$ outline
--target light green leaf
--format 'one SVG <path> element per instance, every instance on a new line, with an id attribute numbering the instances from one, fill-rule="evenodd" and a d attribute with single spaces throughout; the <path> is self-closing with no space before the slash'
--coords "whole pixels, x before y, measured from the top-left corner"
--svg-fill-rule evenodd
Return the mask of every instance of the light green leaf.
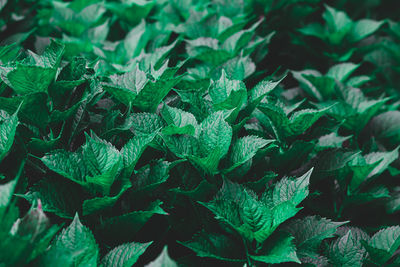
<path id="1" fill-rule="evenodd" d="M 359 64 L 349 63 L 341 63 L 330 68 L 327 73 L 326 76 L 336 79 L 338 81 L 343 82 L 360 66 Z"/>
<path id="2" fill-rule="evenodd" d="M 165 104 L 161 110 L 161 115 L 168 125 L 167 127 L 163 129 L 163 134 L 186 134 L 196 136 L 198 135 L 198 124 L 196 119 L 193 114 L 190 113 L 177 108 L 171 107 Z"/>
<path id="3" fill-rule="evenodd" d="M 392 257 L 392 256 L 400 246 L 400 226 L 391 226 L 393 227 L 388 227 L 381 230 L 372 236 L 371 240 L 365 246 L 367 250 L 372 261 L 379 264 L 383 264 Z"/>
<path id="4" fill-rule="evenodd" d="M 104 256 L 101 261 L 101 267 L 131 267 L 146 250 L 150 246 L 152 242 L 146 243 L 137 243 L 131 242 L 133 243 L 129 243 L 123 244 L 113 249 Z"/>
<path id="5" fill-rule="evenodd" d="M 266 245 L 264 245 L 262 249 L 255 255 L 250 255 L 251 259 L 261 262 L 271 264 L 275 264 L 288 262 L 292 262 L 301 263 L 296 254 L 296 248 L 292 242 L 294 238 L 288 234 L 280 232 L 276 234 L 268 240 Z"/>
<path id="6" fill-rule="evenodd" d="M 232 129 L 230 125 L 226 122 L 224 117 L 225 113 L 223 112 L 215 112 L 206 118 L 200 125 L 201 131 L 199 139 L 201 146 L 202 153 L 205 155 L 209 154 L 209 152 L 215 150 L 213 149 L 219 148 L 221 153 L 220 158 L 227 154 L 231 143 L 232 135 Z"/>
<path id="7" fill-rule="evenodd" d="M 349 33 L 350 38 L 352 42 L 357 42 L 367 37 L 377 31 L 385 22 L 383 21 L 377 21 L 369 19 L 362 19 L 360 20 L 355 22 L 350 32 Z"/>
<path id="8" fill-rule="evenodd" d="M 159 256 L 153 261 L 146 265 L 144 266 L 147 267 L 178 267 L 178 264 L 172 259 L 169 257 L 167 246 L 165 246 Z"/>
<path id="9" fill-rule="evenodd" d="M 55 239 L 52 243 L 50 249 L 47 254 L 58 253 L 59 250 L 69 251 L 71 257 L 72 257 L 73 266 L 97 266 L 97 262 L 99 253 L 98 247 L 91 231 L 86 226 L 82 225 L 77 214 L 76 214 L 71 224 L 60 233 Z"/>
<path id="10" fill-rule="evenodd" d="M 14 141 L 14 139 L 18 123 L 17 110 L 12 116 L 4 118 L 4 120 L 0 115 L 0 162 L 2 161 L 9 151 Z"/>
<path id="11" fill-rule="evenodd" d="M 243 164 L 255 156 L 258 151 L 259 150 L 275 141 L 273 140 L 266 140 L 262 138 L 255 136 L 246 136 L 237 140 L 233 145 L 230 152 L 229 157 L 229 167 L 226 171 L 228 172 L 239 166 Z"/>

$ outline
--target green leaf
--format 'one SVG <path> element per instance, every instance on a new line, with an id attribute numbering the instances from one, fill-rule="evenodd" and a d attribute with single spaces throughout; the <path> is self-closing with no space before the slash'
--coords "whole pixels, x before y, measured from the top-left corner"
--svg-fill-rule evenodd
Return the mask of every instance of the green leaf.
<path id="1" fill-rule="evenodd" d="M 137 162 L 144 151 L 147 147 L 153 140 L 156 134 L 154 133 L 147 136 L 143 135 L 144 136 L 136 136 L 129 140 L 124 146 L 121 150 L 121 152 L 123 159 L 123 164 L 125 169 L 124 171 L 128 177 L 129 176 L 131 175 L 134 169 Z"/>
<path id="2" fill-rule="evenodd" d="M 167 246 L 165 246 L 162 251 L 156 259 L 145 266 L 146 267 L 178 267 L 178 264 L 172 259 L 169 257 Z"/>
<path id="3" fill-rule="evenodd" d="M 32 93 L 43 92 L 47 92 L 50 83 L 54 81 L 61 58 L 64 51 L 64 46 L 57 42 L 53 41 L 41 56 L 31 53 L 30 58 L 22 63 L 18 61 L 14 67 L 0 67 L 0 73 L 3 81 L 12 88 L 17 93 L 22 95 Z"/>
<path id="4" fill-rule="evenodd" d="M 71 260 L 73 264 L 72 266 L 97 266 L 98 254 L 99 254 L 98 247 L 91 231 L 86 226 L 82 225 L 77 214 L 76 214 L 73 220 L 70 225 L 61 232 L 55 239 L 52 243 L 50 248 L 46 256 L 51 258 L 54 254 L 58 254 L 60 250 L 68 252 L 72 258 Z"/>
<path id="5" fill-rule="evenodd" d="M 312 75 L 302 74 L 302 75 L 306 81 L 306 82 L 302 84 L 306 84 L 306 86 L 304 86 L 311 95 L 320 100 L 325 99 L 329 99 L 335 92 L 335 88 L 336 84 L 334 79 L 332 77 L 322 76 L 320 77 Z"/>
<path id="6" fill-rule="evenodd" d="M 0 97 L 0 105 L 3 109 L 9 113 L 15 113 L 19 109 L 18 113 L 18 117 L 21 122 L 31 124 L 43 130 L 47 125 L 49 120 L 49 114 L 47 106 L 48 96 L 44 93 L 34 93 L 22 96 L 6 97 Z"/>
<path id="7" fill-rule="evenodd" d="M 377 31 L 385 22 L 383 21 L 377 21 L 369 19 L 362 19 L 360 20 L 355 22 L 350 32 L 349 31 L 350 40 L 353 42 L 357 42 L 367 37 Z"/>
<path id="8" fill-rule="evenodd" d="M 128 267 L 132 266 L 151 244 L 153 242 L 145 243 L 137 243 L 131 242 L 133 243 L 126 243 L 114 248 L 103 257 L 101 261 L 101 266 L 106 267 Z"/>
<path id="9" fill-rule="evenodd" d="M 400 246 L 400 226 L 394 226 L 392 227 L 388 227 L 381 230 L 374 235 L 372 237 L 368 244 L 364 244 L 367 250 L 372 261 L 378 264 L 383 264 L 387 262 L 393 255 Z"/>
<path id="10" fill-rule="evenodd" d="M 250 241 L 257 240 L 257 242 L 262 243 L 273 232 L 272 225 L 272 213 L 266 203 L 261 202 L 255 194 L 239 185 L 225 180 L 223 186 L 212 201 L 207 203 L 200 203 L 203 205 L 214 213 L 216 216 L 215 218 L 224 222 L 240 233 L 243 237 Z"/>
<path id="11" fill-rule="evenodd" d="M 196 119 L 193 114 L 190 113 L 177 108 L 171 107 L 165 104 L 161 110 L 161 115 L 168 125 L 167 127 L 163 129 L 163 134 L 186 134 L 196 136 L 198 135 L 198 124 Z"/>
<path id="12" fill-rule="evenodd" d="M 98 229 L 101 230 L 102 237 L 111 240 L 132 240 L 135 236 L 137 232 L 141 229 L 152 216 L 157 215 L 169 215 L 161 208 L 162 202 L 160 201 L 156 201 L 151 203 L 147 209 L 143 210 L 132 211 L 119 216 L 109 217 L 102 222 Z"/>
<path id="13" fill-rule="evenodd" d="M 155 2 L 153 1 L 139 0 L 141 1 L 125 1 L 121 3 L 115 2 L 106 3 L 106 8 L 123 20 L 128 22 L 131 25 L 135 25 L 141 21 L 141 19 L 146 18 L 149 13 L 155 4 Z"/>
<path id="14" fill-rule="evenodd" d="M 5 184 L 1 184 L 0 187 L 0 211 L 1 211 L 8 206 L 14 193 L 14 190 L 16 185 L 18 181 L 18 179 L 15 179 Z M 0 213 L 1 216 L 3 214 L 1 213 Z"/>
<path id="15" fill-rule="evenodd" d="M 246 100 L 247 96 L 247 91 L 245 85 L 242 81 L 236 80 L 232 80 L 228 78 L 224 69 L 222 72 L 220 79 L 214 82 L 214 83 L 209 90 L 209 93 L 215 108 L 218 110 L 225 109 L 230 110 L 236 108 L 240 109 Z"/>
<path id="16" fill-rule="evenodd" d="M 275 141 L 273 140 L 267 140 L 260 138 L 256 136 L 246 136 L 237 140 L 233 145 L 230 152 L 229 157 L 229 166 L 226 171 L 228 172 L 239 166 L 243 164 L 254 157 L 259 150 Z"/>
<path id="17" fill-rule="evenodd" d="M 221 153 L 220 158 L 227 154 L 231 143 L 232 135 L 232 129 L 226 121 L 224 117 L 225 113 L 223 112 L 215 112 L 209 116 L 201 123 L 200 127 L 201 131 L 199 139 L 201 145 L 201 149 L 203 154 L 207 154 L 219 147 Z"/>
<path id="18" fill-rule="evenodd" d="M 345 136 L 343 137 L 338 135 L 337 132 L 332 132 L 332 133 L 322 136 L 318 139 L 318 143 L 316 145 L 320 150 L 332 148 L 341 148 L 343 143 L 344 142 L 350 139 L 353 136 Z"/>
<path id="19" fill-rule="evenodd" d="M 388 152 L 374 152 L 366 155 L 365 158 L 367 164 L 373 164 L 377 162 L 379 162 L 379 163 L 368 175 L 368 177 L 372 177 L 372 176 L 380 174 L 388 168 L 391 163 L 397 159 L 398 159 L 399 153 L 398 154 L 399 147 L 398 147 L 392 151 Z"/>
<path id="20" fill-rule="evenodd" d="M 14 138 L 18 124 L 17 110 L 12 116 L 7 117 L 3 119 L 1 115 L 0 120 L 0 162 L 2 161 L 9 151 L 14 141 Z"/>
<path id="21" fill-rule="evenodd" d="M 323 18 L 325 21 L 331 34 L 329 37 L 330 42 L 333 44 L 339 44 L 347 33 L 351 30 L 353 24 L 352 20 L 348 17 L 346 13 L 342 11 L 339 11 L 325 4 L 326 10 L 323 14 Z"/>
<path id="22" fill-rule="evenodd" d="M 136 135 L 147 135 L 152 134 L 158 130 L 159 130 L 164 127 L 164 125 L 161 119 L 157 114 L 151 113 L 137 113 L 133 114 L 128 118 L 129 122 L 128 123 L 132 126 L 133 130 Z"/>
<path id="23" fill-rule="evenodd" d="M 214 233 L 207 233 L 203 231 L 193 236 L 192 240 L 184 242 L 177 241 L 182 245 L 194 251 L 198 257 L 204 257 L 217 259 L 226 261 L 231 262 L 244 262 L 246 257 L 244 253 L 244 249 L 240 243 L 233 239 L 225 235 Z"/>
<path id="24" fill-rule="evenodd" d="M 45 156 L 41 158 L 42 162 L 51 170 L 66 178 L 67 178 L 81 185 L 85 185 L 86 183 L 85 177 L 87 172 L 87 166 L 83 162 L 83 156 L 82 149 L 79 149 L 75 152 L 71 152 L 59 149 L 61 150 L 55 150 L 51 152 L 46 154 Z"/>
<path id="25" fill-rule="evenodd" d="M 351 230 L 349 230 L 346 234 L 339 238 L 330 245 L 329 252 L 329 259 L 332 264 L 336 266 L 344 266 L 348 267 L 355 266 L 363 266 L 363 262 L 365 255 L 365 251 L 359 242 L 353 238 Z"/>
<path id="26" fill-rule="evenodd" d="M 32 203 L 38 199 L 40 199 L 42 203 L 42 207 L 45 212 L 55 213 L 59 217 L 71 219 L 74 217 L 74 213 L 79 210 L 81 205 L 83 192 L 79 187 L 73 184 L 63 182 L 56 179 L 54 177 L 50 178 L 45 178 L 41 180 L 36 184 L 28 189 L 30 190 L 24 195 L 20 196 Z"/>
<path id="27" fill-rule="evenodd" d="M 159 185 L 167 181 L 169 177 L 169 171 L 175 164 L 161 160 L 157 161 L 153 162 L 144 166 L 137 171 L 132 181 L 133 191 L 151 191 L 155 189 Z"/>
<path id="28" fill-rule="evenodd" d="M 48 168 L 57 173 L 81 185 L 89 188 L 94 191 L 98 191 L 105 195 L 109 195 L 111 187 L 122 166 L 122 157 L 119 151 L 109 143 L 102 140 L 93 134 L 93 138 L 86 134 L 86 143 L 75 152 L 71 152 L 63 150 L 56 150 L 46 154 L 41 160 Z"/>
<path id="29" fill-rule="evenodd" d="M 349 63 L 341 63 L 330 68 L 327 73 L 326 76 L 336 79 L 338 81 L 343 82 L 360 66 L 359 64 Z"/>
<path id="30" fill-rule="evenodd" d="M 394 144 L 398 143 L 400 140 L 400 111 L 395 110 L 391 111 L 388 111 L 378 115 L 371 120 L 371 126 L 370 126 L 375 137 L 388 141 Z"/>
<path id="31" fill-rule="evenodd" d="M 103 141 L 99 141 L 93 138 L 86 134 L 86 144 L 82 147 L 84 164 L 86 165 L 87 174 L 85 178 L 87 182 L 99 187 L 99 190 L 105 195 L 109 195 L 111 187 L 121 167 L 122 163 L 122 157 L 119 151 L 113 146 L 109 143 Z"/>
<path id="32" fill-rule="evenodd" d="M 293 237 L 286 233 L 280 232 L 275 235 L 268 240 L 266 245 L 264 245 L 260 251 L 255 255 L 250 255 L 251 259 L 261 262 L 271 264 L 275 264 L 288 262 L 292 262 L 301 263 L 296 254 L 296 248 L 293 243 Z"/>
<path id="33" fill-rule="evenodd" d="M 297 135 L 302 133 L 312 126 L 320 117 L 324 115 L 326 111 L 330 109 L 332 107 L 328 107 L 323 109 L 317 110 L 307 109 L 296 112 L 290 117 L 290 131 L 291 129 L 290 135 Z"/>
<path id="34" fill-rule="evenodd" d="M 138 95 L 134 100 L 132 104 L 136 107 L 142 111 L 155 111 L 157 107 L 160 103 L 168 94 L 172 88 L 174 86 L 178 83 L 182 76 L 173 77 L 180 67 L 180 66 L 169 68 L 167 68 L 168 60 L 165 64 L 165 68 L 161 67 L 162 72 L 159 77 L 155 77 L 154 76 L 155 80 L 149 80 L 144 88 L 140 91 Z"/>
<path id="35" fill-rule="evenodd" d="M 297 248 L 297 252 L 303 255 L 314 255 L 317 253 L 320 246 L 323 240 L 325 239 L 334 237 L 334 235 L 338 227 L 340 227 L 347 222 L 332 222 L 331 220 L 317 216 L 308 216 L 304 218 L 291 221 L 284 229 L 294 236 L 295 243 Z"/>
<path id="36" fill-rule="evenodd" d="M 145 86 L 148 82 L 148 77 L 147 79 L 146 73 L 140 70 L 138 65 L 135 66 L 137 67 L 133 70 L 120 75 L 116 74 L 110 76 L 110 83 L 105 83 L 103 88 L 119 101 L 128 106 L 131 105 L 139 93 Z"/>

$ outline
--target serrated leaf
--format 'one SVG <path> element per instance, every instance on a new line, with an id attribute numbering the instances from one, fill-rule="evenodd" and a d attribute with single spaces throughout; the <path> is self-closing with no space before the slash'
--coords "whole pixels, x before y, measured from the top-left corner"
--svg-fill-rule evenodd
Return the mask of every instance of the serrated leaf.
<path id="1" fill-rule="evenodd" d="M 129 140 L 124 146 L 121 150 L 121 153 L 123 158 L 124 172 L 129 176 L 131 175 L 137 162 L 142 154 L 149 144 L 151 142 L 152 142 L 156 134 L 154 133 L 147 136 L 144 135 L 140 136 L 136 136 Z"/>
<path id="2" fill-rule="evenodd" d="M 365 251 L 362 247 L 361 244 L 354 239 L 351 233 L 351 229 L 345 235 L 339 238 L 334 242 L 331 245 L 329 249 L 329 259 L 332 264 L 339 266 L 344 266 L 348 267 L 353 266 L 363 266 L 363 262 L 365 255 Z"/>
<path id="3" fill-rule="evenodd" d="M 392 227 L 388 227 L 381 230 L 372 236 L 370 241 L 365 246 L 367 250 L 372 261 L 381 264 L 385 263 L 393 255 L 400 245 L 400 226 L 394 226 Z"/>
<path id="4" fill-rule="evenodd" d="M 163 129 L 163 134 L 187 134 L 195 136 L 199 135 L 198 134 L 198 124 L 196 119 L 193 114 L 190 113 L 177 108 L 171 107 L 165 104 L 161 110 L 161 114 L 164 119 L 168 125 L 167 127 Z"/>
<path id="5" fill-rule="evenodd" d="M 15 112 L 11 117 L 5 118 L 4 119 L 0 117 L 0 162 L 2 161 L 7 154 L 11 148 L 12 144 L 13 144 L 16 131 L 18 125 L 18 121 L 17 112 Z"/>
<path id="6" fill-rule="evenodd" d="M 52 243 L 50 249 L 47 253 L 49 258 L 53 253 L 58 253 L 59 250 L 69 251 L 74 266 L 97 266 L 98 254 L 99 254 L 98 247 L 91 231 L 86 226 L 82 225 L 77 214 L 76 214 L 73 220 L 69 226 L 63 230 L 55 239 Z"/>
<path id="7" fill-rule="evenodd" d="M 243 164 L 255 156 L 258 151 L 273 142 L 273 140 L 267 140 L 260 138 L 256 136 L 246 136 L 239 139 L 232 145 L 231 151 L 229 155 L 229 166 L 226 171 L 228 172 L 239 166 Z"/>
<path id="8" fill-rule="evenodd" d="M 218 148 L 219 148 L 221 153 L 220 158 L 227 154 L 231 142 L 232 136 L 232 129 L 226 121 L 225 121 L 223 112 L 215 112 L 206 118 L 200 125 L 201 131 L 199 139 L 201 146 L 202 153 L 206 154 Z"/>
<path id="9" fill-rule="evenodd" d="M 331 220 L 317 216 L 309 216 L 291 222 L 284 228 L 295 237 L 294 241 L 297 248 L 297 252 L 303 255 L 312 255 L 317 253 L 319 247 L 324 239 L 333 237 L 338 227 L 340 227 L 347 222 L 332 222 Z"/>
<path id="10" fill-rule="evenodd" d="M 108 267 L 128 267 L 132 266 L 151 244 L 153 242 L 145 243 L 137 243 L 131 242 L 133 243 L 126 243 L 114 248 L 103 257 L 101 261 L 101 266 Z"/>

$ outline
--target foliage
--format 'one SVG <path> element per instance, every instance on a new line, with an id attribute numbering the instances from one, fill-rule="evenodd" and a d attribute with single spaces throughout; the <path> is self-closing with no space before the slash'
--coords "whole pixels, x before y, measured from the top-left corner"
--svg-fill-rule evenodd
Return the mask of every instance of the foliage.
<path id="1" fill-rule="evenodd" d="M 400 66 L 400 27 L 394 1 L 245 0 L 120 0 L 20 0 L 14 1 L 0 0 L 0 209 L 0 266 L 248 266 L 291 265 L 320 266 L 400 266 L 400 228 L 398 220 L 400 209 L 399 161 L 400 129 L 400 94 L 398 89 Z"/>

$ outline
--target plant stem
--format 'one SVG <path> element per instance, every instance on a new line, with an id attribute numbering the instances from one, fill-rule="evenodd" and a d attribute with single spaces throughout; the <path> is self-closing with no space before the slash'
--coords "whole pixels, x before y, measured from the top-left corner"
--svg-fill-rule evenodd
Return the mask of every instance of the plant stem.
<path id="1" fill-rule="evenodd" d="M 248 267 L 252 267 L 253 265 L 251 261 L 251 257 L 250 259 L 247 243 L 246 240 L 242 237 L 243 242 L 245 247 L 246 257 Z"/>

